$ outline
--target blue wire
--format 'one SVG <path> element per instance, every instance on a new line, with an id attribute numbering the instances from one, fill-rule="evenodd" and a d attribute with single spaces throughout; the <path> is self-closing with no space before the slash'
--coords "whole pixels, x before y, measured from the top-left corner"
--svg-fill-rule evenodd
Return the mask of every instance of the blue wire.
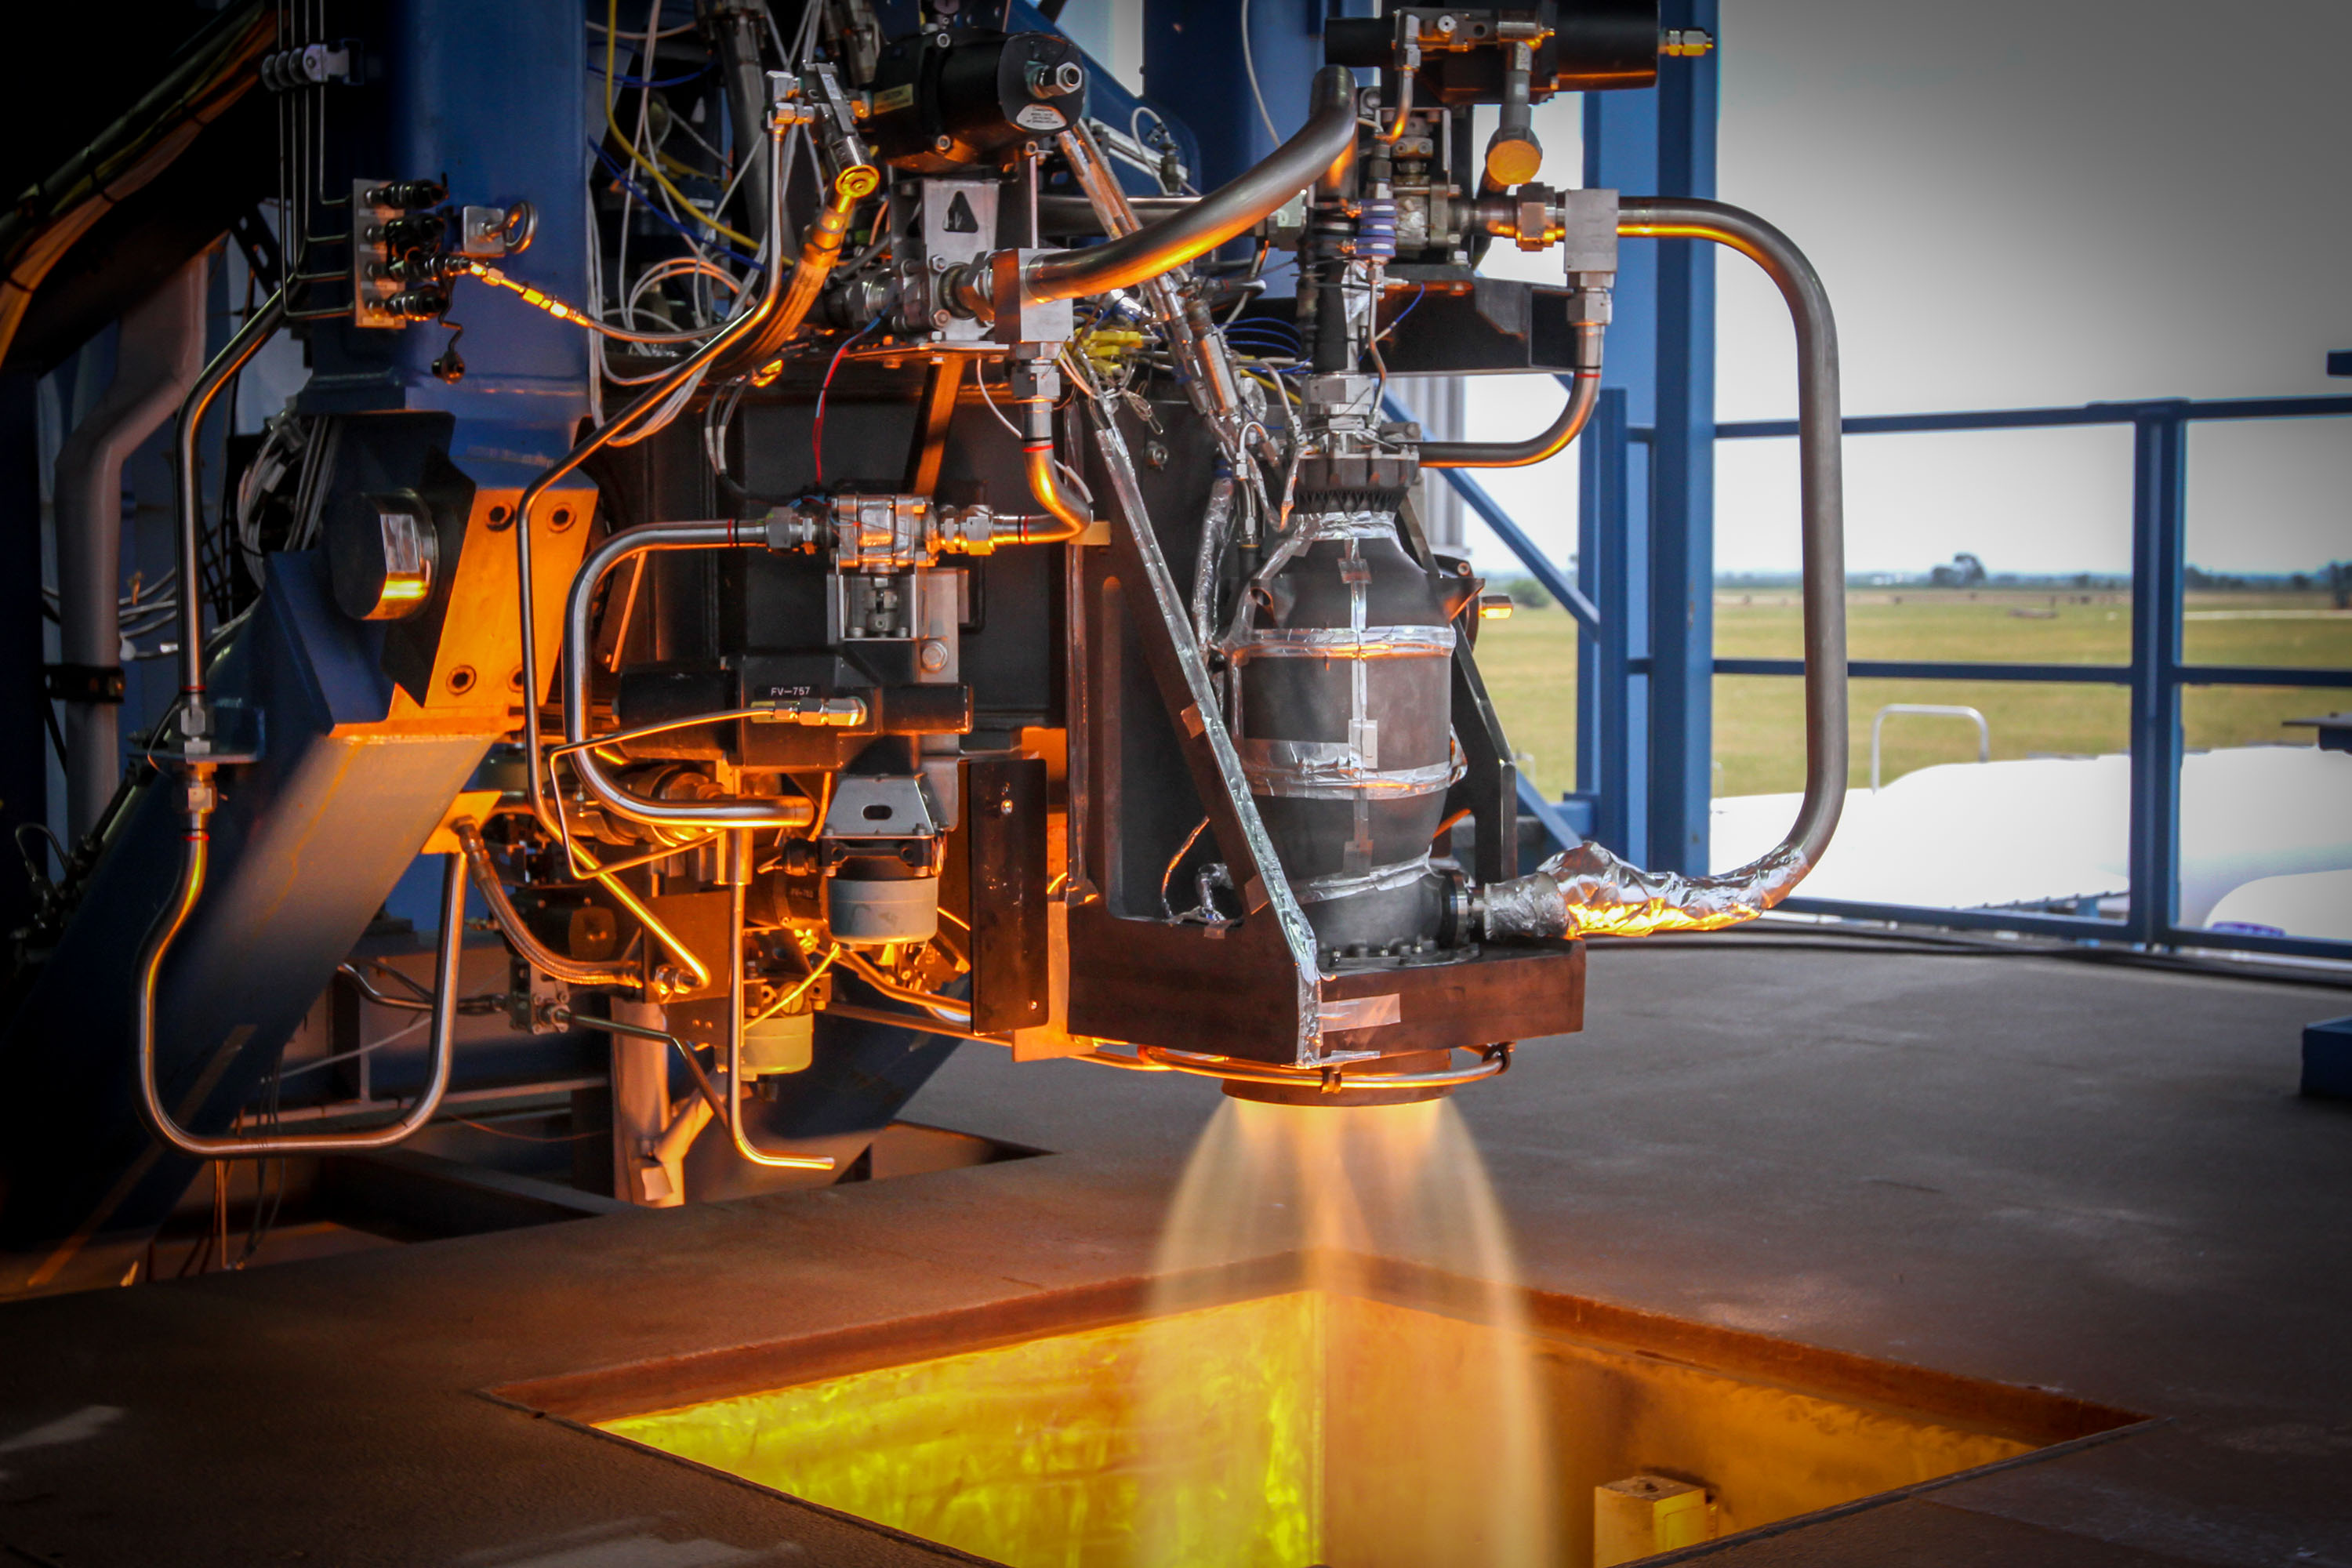
<path id="1" fill-rule="evenodd" d="M 664 79 L 646 79 L 625 73 L 612 79 L 615 86 L 625 89 L 658 89 L 685 84 L 700 79 L 709 73 L 710 66 L 707 60 L 703 65 L 688 74 Z M 600 76 L 604 73 L 602 67 L 592 62 L 588 68 Z"/>
<path id="2" fill-rule="evenodd" d="M 597 144 L 590 142 L 589 149 L 613 177 L 635 195 L 647 212 L 658 221 L 694 245 L 715 249 L 755 270 L 763 270 L 763 265 L 754 258 L 744 254 L 715 238 L 707 240 L 695 235 L 666 213 L 657 201 L 640 186 Z"/>
<path id="3" fill-rule="evenodd" d="M 1403 310 L 1398 313 L 1380 335 L 1384 338 L 1393 333 L 1405 319 L 1410 316 L 1426 296 L 1427 287 L 1425 283 L 1419 286 L 1413 298 Z"/>

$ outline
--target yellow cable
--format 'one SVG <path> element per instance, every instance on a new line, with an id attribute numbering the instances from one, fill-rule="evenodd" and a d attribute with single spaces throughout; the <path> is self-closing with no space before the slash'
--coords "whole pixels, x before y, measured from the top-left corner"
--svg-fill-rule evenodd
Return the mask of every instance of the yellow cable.
<path id="1" fill-rule="evenodd" d="M 756 250 L 759 242 L 703 213 L 668 178 L 657 164 L 646 158 L 638 150 L 633 138 L 625 133 L 614 112 L 615 97 L 614 78 L 618 28 L 618 0 L 608 0 L 606 44 L 604 109 L 608 125 L 632 161 L 698 221 L 722 237 Z M 655 64 L 649 56 L 644 64 L 649 81 Z"/>

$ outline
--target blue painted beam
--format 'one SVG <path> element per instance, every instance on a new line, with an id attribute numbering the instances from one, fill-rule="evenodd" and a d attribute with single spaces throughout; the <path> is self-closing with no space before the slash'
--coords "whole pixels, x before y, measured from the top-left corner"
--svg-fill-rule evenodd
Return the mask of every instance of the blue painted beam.
<path id="1" fill-rule="evenodd" d="M 2155 944 L 2177 922 L 2179 830 L 2179 771 L 2183 742 L 2179 680 L 2185 593 L 2186 426 L 2177 406 L 2146 408 L 2135 424 L 2129 851 L 2130 923 L 2137 940 Z"/>
<path id="2" fill-rule="evenodd" d="M 1841 424 L 1846 435 L 1949 432 L 2133 424 L 2150 406 L 2163 406 L 2189 422 L 2352 416 L 2352 397 L 2313 397 L 2213 399 L 2182 404 L 2095 403 L 2076 407 L 2049 407 L 1848 416 Z M 1795 422 L 1788 420 L 1727 422 L 1716 426 L 1717 439 L 1794 437 L 1799 432 Z M 1646 437 L 1648 431 L 1634 430 L 1636 439 Z"/>
<path id="3" fill-rule="evenodd" d="M 1873 679 L 2130 685 L 2135 678 L 2132 666 L 2010 663 L 1966 661 L 1851 660 L 1848 666 L 1850 679 Z M 2352 670 L 2317 667 L 2180 665 L 2173 679 L 2182 686 L 2263 686 L 2326 689 L 2352 689 Z M 1797 677 L 1805 673 L 1801 659 L 1723 658 L 1715 661 L 1716 674 Z"/>
<path id="4" fill-rule="evenodd" d="M 1655 426 L 1650 514 L 1651 706 L 1650 866 L 1698 875 L 1708 870 L 1713 750 L 1715 315 L 1715 246 L 1696 240 L 1654 241 L 1657 252 Z M 1712 51 L 1699 59 L 1662 61 L 1658 88 L 1658 195 L 1715 197 L 1718 56 Z M 1722 37 L 1716 0 L 1665 0 L 1660 20 L 1666 29 L 1696 28 Z"/>
<path id="5" fill-rule="evenodd" d="M 2130 685 L 2133 671 L 2130 666 L 2009 663 L 1983 661 L 1849 660 L 1848 672 L 1850 679 L 1874 679 L 2067 683 Z M 1714 660 L 1714 672 L 1718 675 L 1801 676 L 1806 668 L 1801 659 L 1724 658 Z"/>
<path id="6" fill-rule="evenodd" d="M 1149 99 L 1183 120 L 1196 138 L 1200 162 L 1194 183 L 1204 192 L 1223 184 L 1270 154 L 1278 142 L 1304 124 L 1313 75 L 1321 63 L 1320 7 L 1299 0 L 1144 0 L 1144 84 Z M 1248 53 L 1241 47 L 1245 26 Z"/>
<path id="7" fill-rule="evenodd" d="M 1559 804 L 1547 799 L 1525 773 L 1517 775 L 1517 793 L 1520 808 L 1535 820 L 1555 848 L 1561 850 L 1574 847 L 1584 841 L 1568 821 Z"/>
<path id="8" fill-rule="evenodd" d="M 1623 387 L 1603 387 L 1580 451 L 1580 570 L 1596 595 L 1601 611 L 1601 628 L 1580 639 L 1578 788 L 1593 798 L 1592 837 L 1636 864 L 1644 861 L 1646 845 L 1645 759 L 1634 745 L 1636 703 L 1646 700 L 1646 661 L 1638 678 L 1633 667 L 1637 637 L 1634 591 L 1642 539 L 1632 527 L 1633 475 L 1629 445 L 1624 438 L 1628 394 Z"/>

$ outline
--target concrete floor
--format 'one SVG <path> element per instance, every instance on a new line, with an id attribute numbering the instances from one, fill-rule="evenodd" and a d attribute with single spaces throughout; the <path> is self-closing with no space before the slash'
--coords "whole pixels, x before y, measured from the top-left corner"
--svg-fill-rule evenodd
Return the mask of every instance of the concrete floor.
<path id="1" fill-rule="evenodd" d="M 2352 1109 L 2294 1097 L 2300 1026 L 2352 1010 L 2344 993 L 2016 958 L 1848 950 L 1816 940 L 1737 936 L 1596 952 L 1587 1034 L 1525 1047 L 1509 1079 L 1461 1094 L 1536 1285 L 1981 1377 L 2041 1385 L 2172 1418 L 2154 1430 L 1710 1553 L 1719 1564 L 2066 1565 L 2352 1563 Z M 1217 1097 L 1213 1085 L 1064 1064 L 1024 1067 L 969 1047 L 908 1110 L 912 1118 L 1055 1150 L 1056 1156 L 688 1210 L 632 1215 L 0 1308 L 0 1552 L 31 1563 L 439 1563 L 562 1568 L 940 1562 L 940 1553 L 480 1398 L 483 1387 L 1135 1275 L 1148 1264 L 1167 1192 Z"/>

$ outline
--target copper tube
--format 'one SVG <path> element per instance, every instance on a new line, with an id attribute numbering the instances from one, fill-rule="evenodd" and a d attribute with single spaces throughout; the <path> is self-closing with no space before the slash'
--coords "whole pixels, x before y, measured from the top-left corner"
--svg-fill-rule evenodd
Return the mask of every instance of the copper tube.
<path id="1" fill-rule="evenodd" d="M 841 960 L 858 978 L 888 999 L 921 1008 L 944 1020 L 969 1027 L 971 1017 L 969 1004 L 951 998 L 920 991 L 898 984 L 861 955 L 845 947 L 841 952 Z"/>
<path id="2" fill-rule="evenodd" d="M 726 1124 L 736 1152 L 750 1163 L 772 1168 L 831 1171 L 836 1164 L 833 1157 L 779 1154 L 761 1150 L 751 1141 L 743 1122 L 742 1103 L 746 1083 L 742 1070 L 745 997 L 743 951 L 746 889 L 751 874 L 750 832 L 740 831 L 729 835 L 727 877 L 730 886 L 729 943 L 725 957 L 729 967 L 727 1052 Z"/>
<path id="3" fill-rule="evenodd" d="M 554 978 L 574 984 L 636 986 L 640 982 L 635 973 L 626 967 L 604 965 L 561 955 L 545 947 L 529 929 L 509 898 L 478 826 L 470 820 L 460 820 L 451 828 L 491 918 L 509 942 L 526 962 Z"/>
<path id="4" fill-rule="evenodd" d="M 687 967 L 690 983 L 687 989 L 700 989 L 709 985 L 713 976 L 706 963 L 677 937 L 622 879 L 596 863 L 593 858 L 573 842 L 568 844 L 574 865 L 601 884 L 644 928 L 652 938 Z"/>
<path id="5" fill-rule="evenodd" d="M 1024 468 L 1034 500 L 1051 514 L 1053 522 L 1023 521 L 1015 537 L 1022 543 L 1056 543 L 1076 541 L 1090 527 L 1091 521 L 1063 490 L 1050 438 L 1045 443 L 1024 445 Z"/>
<path id="6" fill-rule="evenodd" d="M 807 316 L 840 258 L 856 205 L 879 185 L 878 173 L 867 165 L 855 165 L 837 175 L 830 201 L 805 232 L 801 254 L 781 307 L 772 322 L 741 350 L 740 360 L 755 363 L 768 359 L 792 337 Z"/>

